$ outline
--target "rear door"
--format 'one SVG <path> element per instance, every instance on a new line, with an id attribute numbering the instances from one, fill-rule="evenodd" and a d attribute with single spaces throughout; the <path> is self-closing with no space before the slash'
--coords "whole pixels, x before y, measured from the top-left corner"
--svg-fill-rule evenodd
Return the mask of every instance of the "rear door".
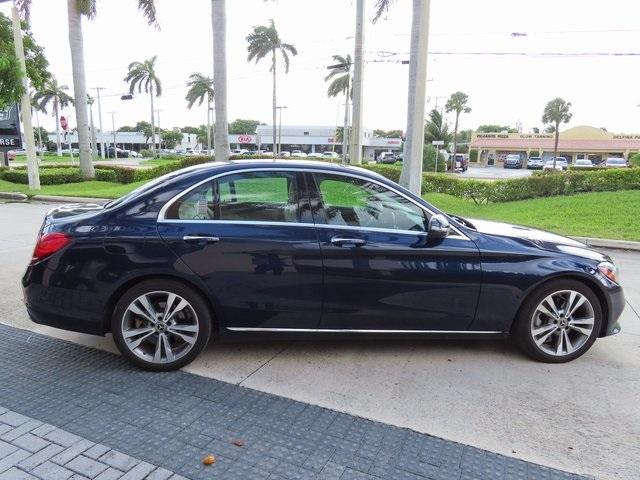
<path id="1" fill-rule="evenodd" d="M 321 259 L 317 235 L 308 209 L 302 174 L 294 171 L 272 170 L 257 170 L 230 174 L 210 180 L 186 192 L 161 213 L 158 225 L 160 235 L 183 262 L 205 281 L 222 317 L 220 321 L 222 325 L 234 330 L 256 331 L 283 328 L 309 329 L 317 328 L 320 318 L 322 287 Z"/>
<path id="2" fill-rule="evenodd" d="M 311 203 L 317 225 L 323 259 L 324 279 L 324 300 L 321 328 L 333 330 L 430 331 L 465 331 L 473 321 L 480 291 L 481 275 L 479 253 L 475 243 L 459 232 L 453 231 L 449 237 L 437 242 L 429 242 L 426 235 L 429 213 L 400 193 L 367 178 L 327 173 L 309 174 Z"/>

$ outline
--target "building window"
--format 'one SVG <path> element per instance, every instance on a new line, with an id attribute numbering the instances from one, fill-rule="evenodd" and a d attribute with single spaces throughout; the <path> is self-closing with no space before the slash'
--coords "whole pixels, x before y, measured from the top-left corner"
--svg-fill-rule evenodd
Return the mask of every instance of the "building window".
<path id="1" fill-rule="evenodd" d="M 309 132 L 308 131 L 304 131 L 303 134 L 304 136 L 308 136 L 309 134 Z"/>

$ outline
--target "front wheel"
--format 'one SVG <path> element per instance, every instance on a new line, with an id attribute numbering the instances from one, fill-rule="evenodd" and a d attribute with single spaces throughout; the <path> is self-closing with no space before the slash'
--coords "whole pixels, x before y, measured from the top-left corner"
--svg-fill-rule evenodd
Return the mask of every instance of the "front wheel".
<path id="1" fill-rule="evenodd" d="M 165 279 L 146 280 L 128 290 L 119 300 L 112 315 L 111 329 L 116 345 L 124 357 L 141 368 L 154 371 L 167 371 L 177 369 L 191 362 L 203 349 L 209 341 L 212 321 L 208 306 L 200 295 L 188 286 L 176 281 Z"/>
<path id="2" fill-rule="evenodd" d="M 570 361 L 583 355 L 592 345 L 598 336 L 603 319 L 600 302 L 592 290 L 584 284 L 578 281 L 567 279 L 553 281 L 541 287 L 526 300 L 516 320 L 514 331 L 516 341 L 525 353 L 539 361 L 550 363 L 561 363 Z"/>

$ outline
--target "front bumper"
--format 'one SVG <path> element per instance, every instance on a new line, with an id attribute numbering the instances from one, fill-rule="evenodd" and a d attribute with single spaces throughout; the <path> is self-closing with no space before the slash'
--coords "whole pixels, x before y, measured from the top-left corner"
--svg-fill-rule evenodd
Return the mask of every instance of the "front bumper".
<path id="1" fill-rule="evenodd" d="M 621 328 L 618 320 L 624 310 L 626 303 L 623 290 L 619 285 L 606 290 L 608 315 L 607 314 L 606 323 L 599 337 L 614 335 L 620 332 Z"/>

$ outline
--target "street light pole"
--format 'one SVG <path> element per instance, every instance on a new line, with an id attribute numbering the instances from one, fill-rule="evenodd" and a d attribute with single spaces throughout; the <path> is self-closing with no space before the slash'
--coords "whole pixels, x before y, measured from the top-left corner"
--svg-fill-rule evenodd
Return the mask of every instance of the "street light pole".
<path id="1" fill-rule="evenodd" d="M 115 127 L 115 116 L 116 112 L 111 111 L 113 112 L 107 112 L 111 115 L 112 119 L 112 127 L 113 141 L 114 155 L 114 159 L 117 159 L 117 150 L 116 135 L 117 135 Z"/>
<path id="2" fill-rule="evenodd" d="M 279 118 L 278 135 L 277 154 L 274 148 L 274 158 L 276 155 L 281 153 L 281 139 L 282 117 L 282 110 L 289 108 L 286 106 L 278 106 L 275 108 L 279 110 Z"/>
<path id="3" fill-rule="evenodd" d="M 98 109 L 98 115 L 100 134 L 101 156 L 103 160 L 106 158 L 105 153 L 105 148 L 103 134 L 102 116 L 101 107 L 101 102 L 100 91 L 104 89 L 104 87 L 95 87 L 97 97 Z"/>
<path id="4" fill-rule="evenodd" d="M 155 111 L 157 115 L 157 123 L 158 129 L 157 127 L 158 135 L 158 151 L 161 150 L 162 146 L 161 132 L 160 121 L 160 115 L 161 109 L 156 109 Z M 155 138 L 154 141 L 155 143 Z"/>
<path id="5" fill-rule="evenodd" d="M 357 0 L 356 9 L 356 26 L 355 41 L 354 64 L 353 89 L 352 135 L 351 140 L 350 163 L 357 164 L 361 164 L 362 146 L 362 122 L 363 114 L 362 110 L 363 100 L 363 84 L 364 56 L 363 52 L 365 4 L 364 0 Z"/>

